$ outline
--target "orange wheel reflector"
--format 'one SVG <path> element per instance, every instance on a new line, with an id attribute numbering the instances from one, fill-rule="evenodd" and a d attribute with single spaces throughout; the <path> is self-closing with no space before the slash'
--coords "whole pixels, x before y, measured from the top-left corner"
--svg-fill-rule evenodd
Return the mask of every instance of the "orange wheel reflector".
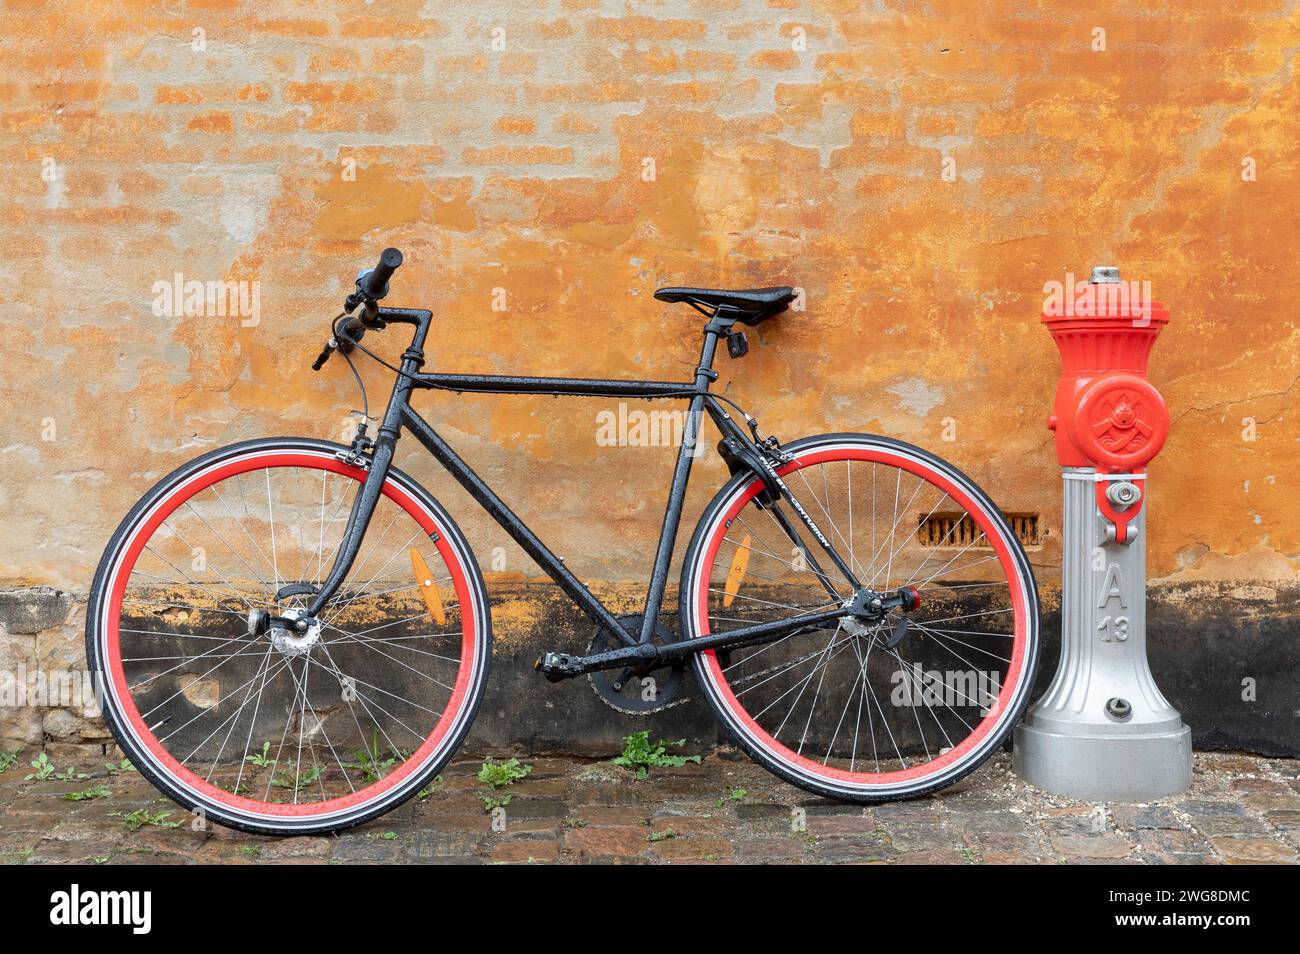
<path id="1" fill-rule="evenodd" d="M 427 608 L 434 621 L 440 626 L 446 625 L 446 614 L 439 590 L 426 563 L 416 548 L 412 547 L 410 551 L 413 573 Z"/>
<path id="2" fill-rule="evenodd" d="M 745 575 L 749 559 L 751 538 L 748 533 L 741 539 L 741 544 L 733 558 L 725 583 L 723 602 L 724 608 L 732 605 Z"/>

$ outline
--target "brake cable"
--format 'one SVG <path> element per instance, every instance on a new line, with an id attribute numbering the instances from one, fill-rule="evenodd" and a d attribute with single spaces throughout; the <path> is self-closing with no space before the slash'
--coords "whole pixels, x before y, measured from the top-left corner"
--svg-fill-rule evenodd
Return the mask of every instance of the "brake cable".
<path id="1" fill-rule="evenodd" d="M 350 354 L 344 351 L 343 356 L 347 362 L 357 383 L 361 393 L 362 403 L 362 412 L 364 421 L 368 422 L 370 418 L 368 411 L 368 399 L 365 386 L 357 368 L 354 363 Z"/>
<path id="2" fill-rule="evenodd" d="M 335 340 L 349 344 L 349 348 L 338 347 L 348 363 L 361 391 L 365 420 L 369 422 L 368 401 L 363 381 L 350 355 L 351 348 L 357 349 L 396 375 L 423 386 L 444 391 L 458 391 L 454 386 L 436 383 L 412 375 L 393 365 L 369 349 L 340 326 L 340 320 L 351 316 L 345 311 L 334 319 L 332 329 Z M 753 436 L 754 443 L 762 453 L 780 460 L 779 442 L 773 437 L 761 438 L 759 434 L 757 420 L 736 402 L 722 394 L 710 393 L 711 397 L 730 406 L 743 417 Z M 664 393 L 668 397 L 687 397 L 698 393 L 691 389 L 683 389 L 679 391 Z M 553 396 L 589 396 L 583 392 L 559 390 L 549 393 Z"/>
<path id="3" fill-rule="evenodd" d="M 340 330 L 338 323 L 342 318 L 349 317 L 349 313 L 345 312 L 334 319 L 333 332 L 335 338 L 362 352 L 381 365 L 400 377 L 404 377 L 413 382 L 418 381 L 416 377 L 391 364 L 360 343 L 359 339 L 354 338 L 345 331 Z M 348 360 L 351 367 L 352 363 L 347 351 L 343 351 L 344 356 Z"/>
<path id="4" fill-rule="evenodd" d="M 346 317 L 350 317 L 348 312 L 343 312 L 334 319 L 332 330 L 335 339 L 346 343 L 362 352 L 372 359 L 398 376 L 431 388 L 448 391 L 457 391 L 453 386 L 430 382 L 412 375 L 393 365 L 381 357 L 339 328 L 339 321 Z M 710 392 L 709 396 L 730 406 L 744 418 L 755 438 L 755 443 L 762 447 L 766 442 L 760 440 L 757 431 L 757 421 L 743 408 L 733 400 L 719 393 Z M 347 350 L 340 348 L 362 390 L 364 404 L 365 398 L 365 388 Z M 591 396 L 583 392 L 558 390 L 550 393 L 555 396 Z M 685 389 L 678 391 L 666 392 L 664 396 L 690 396 L 696 393 L 693 389 Z"/>
<path id="5" fill-rule="evenodd" d="M 362 378 L 351 356 L 350 352 L 353 347 L 360 347 L 358 342 L 340 329 L 339 322 L 350 315 L 345 310 L 333 319 L 331 326 L 332 337 L 318 361 L 317 370 L 332 352 L 339 351 L 347 362 L 361 394 L 362 411 L 363 419 L 359 428 L 360 434 L 364 435 L 366 425 L 370 420 L 367 391 Z M 349 347 L 342 347 L 345 342 Z"/>

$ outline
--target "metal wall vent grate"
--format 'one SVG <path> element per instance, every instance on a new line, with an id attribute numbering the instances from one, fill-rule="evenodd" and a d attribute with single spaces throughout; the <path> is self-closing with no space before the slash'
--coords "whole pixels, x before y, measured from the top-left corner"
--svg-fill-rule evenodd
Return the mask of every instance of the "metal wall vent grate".
<path id="1" fill-rule="evenodd" d="M 967 514 L 954 512 L 936 512 L 919 518 L 918 531 L 918 541 L 922 547 L 955 547 L 992 548 L 988 539 Z M 1034 546 L 1040 544 L 1039 515 L 1028 513 L 1008 513 L 1003 514 L 1022 546 Z"/>

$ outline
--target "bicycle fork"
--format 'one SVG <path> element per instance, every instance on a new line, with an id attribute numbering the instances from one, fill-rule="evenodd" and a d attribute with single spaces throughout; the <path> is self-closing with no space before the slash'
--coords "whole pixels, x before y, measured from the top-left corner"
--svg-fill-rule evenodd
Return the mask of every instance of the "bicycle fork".
<path id="1" fill-rule="evenodd" d="M 248 627 L 250 635 L 258 635 L 274 627 L 305 633 L 323 609 L 342 587 L 359 553 L 391 467 L 402 420 L 402 410 L 406 405 L 413 387 L 411 376 L 418 372 L 423 359 L 422 349 L 426 324 L 414 319 L 417 313 L 411 312 L 409 318 L 399 311 L 385 312 L 391 320 L 408 321 L 418 327 L 415 339 L 403 358 L 401 366 L 403 374 L 398 375 L 385 414 L 374 441 L 366 438 L 366 422 L 362 421 L 350 448 L 337 455 L 343 462 L 366 470 L 366 476 L 352 503 L 344 533 L 335 555 L 329 574 L 319 586 L 305 581 L 289 583 L 279 589 L 275 595 L 277 603 L 293 596 L 312 596 L 306 608 L 292 616 L 273 616 L 265 611 L 255 610 L 250 613 Z"/>

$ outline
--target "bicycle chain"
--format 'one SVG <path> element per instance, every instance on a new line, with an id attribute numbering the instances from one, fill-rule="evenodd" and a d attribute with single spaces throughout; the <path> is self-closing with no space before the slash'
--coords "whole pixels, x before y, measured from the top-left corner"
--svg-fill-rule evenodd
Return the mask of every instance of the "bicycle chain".
<path id="1" fill-rule="evenodd" d="M 633 710 L 618 705 L 601 693 L 593 678 L 594 673 L 587 673 L 586 678 L 589 686 L 603 704 L 624 715 L 639 716 L 659 713 L 684 704 L 688 702 L 694 701 L 694 697 L 683 697 L 650 710 Z"/>

